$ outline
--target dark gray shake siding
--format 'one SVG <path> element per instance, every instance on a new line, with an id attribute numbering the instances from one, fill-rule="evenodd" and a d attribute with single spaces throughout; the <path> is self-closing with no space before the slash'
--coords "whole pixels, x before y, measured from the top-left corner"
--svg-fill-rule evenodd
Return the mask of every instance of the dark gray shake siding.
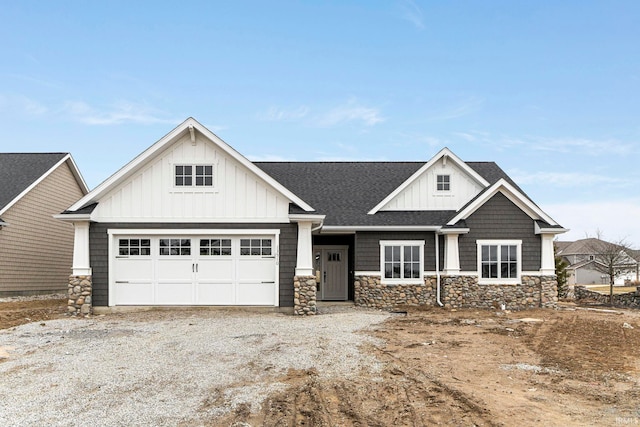
<path id="1" fill-rule="evenodd" d="M 380 240 L 425 240 L 424 256 L 425 262 L 424 271 L 435 271 L 435 236 L 434 232 L 374 232 L 357 232 L 355 236 L 355 271 L 380 271 Z M 439 243 L 440 245 L 441 258 L 440 267 L 442 270 L 443 256 L 442 238 Z"/>
<path id="2" fill-rule="evenodd" d="M 279 306 L 284 307 L 293 307 L 293 284 L 297 255 L 297 241 L 298 231 L 297 224 L 228 224 L 206 223 L 186 223 L 182 224 L 172 223 L 91 223 L 90 230 L 90 259 L 93 277 L 93 306 L 108 306 L 108 265 L 109 261 L 108 250 L 108 240 L 107 229 L 164 229 L 168 228 L 197 229 L 280 229 L 279 276 Z"/>
<path id="3" fill-rule="evenodd" d="M 460 271 L 477 271 L 477 249 L 476 240 L 489 239 L 505 239 L 522 240 L 522 271 L 536 271 L 540 270 L 541 252 L 541 237 L 534 234 L 534 221 L 526 214 L 501 193 L 497 193 L 465 221 L 471 232 L 459 236 Z"/>

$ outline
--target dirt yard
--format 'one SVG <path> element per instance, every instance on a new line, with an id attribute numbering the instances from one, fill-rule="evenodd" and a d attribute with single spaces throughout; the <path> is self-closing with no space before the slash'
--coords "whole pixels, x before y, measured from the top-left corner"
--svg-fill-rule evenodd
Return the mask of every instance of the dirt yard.
<path id="1" fill-rule="evenodd" d="M 421 426 L 425 425 L 494 426 L 527 425 L 561 426 L 576 425 L 639 425 L 640 419 L 640 313 L 631 311 L 588 310 L 583 308 L 569 307 L 559 310 L 535 310 L 523 312 L 416 310 L 396 314 L 371 332 L 384 343 L 364 349 L 377 357 L 385 366 L 381 373 L 363 373 L 354 380 L 323 380 L 315 369 L 291 370 L 279 381 L 289 387 L 284 391 L 266 396 L 258 412 L 252 412 L 250 407 L 241 405 L 224 417 L 210 420 L 211 426 Z M 9 328 L 25 322 L 41 322 L 64 315 L 66 300 L 0 302 L 0 328 Z"/>

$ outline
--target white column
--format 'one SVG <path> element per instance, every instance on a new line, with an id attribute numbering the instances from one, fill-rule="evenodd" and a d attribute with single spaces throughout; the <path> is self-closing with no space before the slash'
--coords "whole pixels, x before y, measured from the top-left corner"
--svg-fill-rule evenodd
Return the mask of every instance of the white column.
<path id="1" fill-rule="evenodd" d="M 90 266 L 89 249 L 89 221 L 78 221 L 73 222 L 75 234 L 74 239 L 73 264 L 72 269 L 73 271 L 73 275 L 79 276 L 84 275 L 91 275 L 92 271 Z"/>
<path id="2" fill-rule="evenodd" d="M 299 221 L 298 226 L 297 261 L 295 272 L 295 276 L 314 276 L 313 265 L 312 240 L 312 221 Z"/>
<path id="3" fill-rule="evenodd" d="M 444 269 L 444 274 L 456 274 L 460 272 L 458 236 L 458 234 L 445 234 L 445 246 Z"/>
<path id="4" fill-rule="evenodd" d="M 555 275 L 555 262 L 553 240 L 556 234 L 544 233 L 541 236 L 541 267 L 540 271 L 541 275 Z"/>

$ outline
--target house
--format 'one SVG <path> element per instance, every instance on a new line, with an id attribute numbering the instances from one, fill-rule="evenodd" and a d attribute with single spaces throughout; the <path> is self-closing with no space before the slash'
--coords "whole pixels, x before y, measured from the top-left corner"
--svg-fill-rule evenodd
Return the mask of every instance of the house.
<path id="1" fill-rule="evenodd" d="M 71 225 L 56 220 L 52 217 L 87 193 L 88 189 L 70 154 L 66 153 L 0 153 L 0 296 L 24 295 L 67 290 L 73 251 L 74 230 Z"/>
<path id="2" fill-rule="evenodd" d="M 242 305 L 280 307 L 298 314 L 316 313 L 316 301 L 352 301 L 357 305 L 387 309 L 406 304 L 457 307 L 505 307 L 511 309 L 554 306 L 557 299 L 553 243 L 554 236 L 566 231 L 541 209 L 493 162 L 464 162 L 445 147 L 428 161 L 396 162 L 251 162 L 191 117 L 189 118 L 57 217 L 75 225 L 75 241 L 70 310 L 82 314 L 117 306 L 208 305 Z"/>
<path id="3" fill-rule="evenodd" d="M 597 238 L 586 238 L 571 242 L 561 241 L 555 242 L 556 254 L 568 263 L 567 269 L 567 285 L 609 284 L 609 277 L 601 271 L 603 267 L 607 268 L 598 258 L 598 248 L 604 246 L 612 244 Z M 617 267 L 619 272 L 616 276 L 614 283 L 617 285 L 623 285 L 629 281 L 635 281 L 639 280 L 638 273 L 638 260 L 635 259 L 636 251 L 631 250 L 620 259 L 625 260 Z M 601 265 L 599 271 L 597 264 Z"/>

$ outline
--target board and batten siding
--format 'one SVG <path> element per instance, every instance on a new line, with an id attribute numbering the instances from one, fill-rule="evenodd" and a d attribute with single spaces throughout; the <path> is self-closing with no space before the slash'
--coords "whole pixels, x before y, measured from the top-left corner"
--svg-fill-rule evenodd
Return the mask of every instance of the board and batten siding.
<path id="1" fill-rule="evenodd" d="M 0 294 L 27 294 L 60 291 L 66 291 L 72 264 L 74 237 L 73 225 L 54 219 L 53 215 L 59 214 L 84 195 L 69 166 L 65 161 L 3 214 L 2 219 L 10 225 L 0 229 Z"/>
<path id="2" fill-rule="evenodd" d="M 279 222 L 288 222 L 289 200 L 274 189 L 250 170 L 230 156 L 212 141 L 198 133 L 195 146 L 188 135 L 181 138 L 132 175 L 121 184 L 103 197 L 92 214 L 92 220 L 112 222 L 147 221 L 165 221 L 200 222 L 204 221 L 229 222 L 243 222 L 243 220 L 257 220 Z M 174 165 L 213 165 L 214 175 L 214 187 L 182 187 L 174 185 Z"/>
<path id="3" fill-rule="evenodd" d="M 397 240 L 425 240 L 424 254 L 425 262 L 423 271 L 435 271 L 435 232 L 357 232 L 355 236 L 355 270 L 372 272 L 375 271 L 380 271 L 380 241 Z M 443 246 L 440 247 L 441 257 L 440 266 L 442 269 L 443 261 Z M 439 243 L 443 244 L 442 238 Z"/>
<path id="4" fill-rule="evenodd" d="M 468 234 L 463 234 L 459 236 L 460 271 L 477 271 L 477 246 L 476 241 L 485 239 L 492 240 L 522 240 L 522 271 L 538 271 L 541 266 L 541 239 L 539 235 L 534 234 L 534 220 L 532 219 L 505 196 L 501 193 L 497 193 L 481 207 L 465 220 L 467 226 L 470 230 Z"/>
<path id="5" fill-rule="evenodd" d="M 430 167 L 408 186 L 385 205 L 381 210 L 385 211 L 426 210 L 457 210 L 482 191 L 483 187 L 479 184 L 457 165 L 450 161 L 444 164 L 442 160 Z M 437 191 L 437 175 L 450 175 L 450 191 Z"/>
<path id="6" fill-rule="evenodd" d="M 108 275 L 109 269 L 108 237 L 107 230 L 112 229 L 248 229 L 280 229 L 279 244 L 279 307 L 293 307 L 293 281 L 297 258 L 297 247 L 298 229 L 297 224 L 283 224 L 273 223 L 245 224 L 187 223 L 90 223 L 90 261 L 92 269 L 93 287 L 93 306 L 108 306 L 109 298 L 109 279 Z"/>

